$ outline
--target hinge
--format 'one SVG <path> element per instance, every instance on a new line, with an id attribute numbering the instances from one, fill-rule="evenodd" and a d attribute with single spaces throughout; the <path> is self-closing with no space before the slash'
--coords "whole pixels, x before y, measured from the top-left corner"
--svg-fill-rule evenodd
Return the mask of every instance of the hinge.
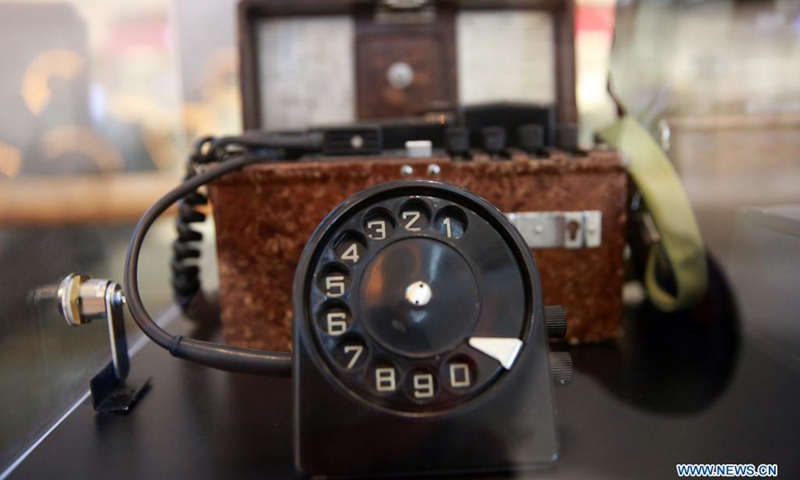
<path id="1" fill-rule="evenodd" d="M 375 12 L 375 22 L 382 24 L 410 24 L 431 23 L 435 21 L 436 17 L 436 9 L 433 1 L 429 0 L 378 0 Z"/>
<path id="2" fill-rule="evenodd" d="M 596 248 L 601 245 L 602 231 L 602 212 L 594 210 L 564 212 L 556 211 L 534 212 L 516 212 L 507 214 L 508 218 L 517 228 L 531 249 L 556 248 L 574 249 L 587 248 Z"/>

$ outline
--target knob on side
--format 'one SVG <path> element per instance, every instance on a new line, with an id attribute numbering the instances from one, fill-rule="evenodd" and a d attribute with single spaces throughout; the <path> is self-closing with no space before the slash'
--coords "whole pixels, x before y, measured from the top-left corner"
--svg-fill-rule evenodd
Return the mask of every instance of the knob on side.
<path id="1" fill-rule="evenodd" d="M 548 337 L 552 339 L 557 339 L 564 338 L 566 334 L 567 324 L 567 319 L 566 310 L 561 306 L 545 306 L 545 322 L 547 327 Z"/>
<path id="2" fill-rule="evenodd" d="M 549 357 L 550 361 L 550 371 L 554 386 L 567 386 L 572 382 L 573 372 L 573 366 L 571 356 L 568 352 L 551 352 Z"/>

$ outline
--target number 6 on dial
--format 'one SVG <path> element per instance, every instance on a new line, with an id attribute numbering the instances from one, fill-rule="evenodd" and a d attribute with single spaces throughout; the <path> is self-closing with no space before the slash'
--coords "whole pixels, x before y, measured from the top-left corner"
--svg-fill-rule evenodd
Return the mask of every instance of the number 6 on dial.
<path id="1" fill-rule="evenodd" d="M 327 333 L 332 336 L 337 336 L 342 334 L 346 331 L 348 326 L 347 321 L 347 314 L 343 312 L 336 311 L 334 312 L 329 312 L 327 315 Z"/>

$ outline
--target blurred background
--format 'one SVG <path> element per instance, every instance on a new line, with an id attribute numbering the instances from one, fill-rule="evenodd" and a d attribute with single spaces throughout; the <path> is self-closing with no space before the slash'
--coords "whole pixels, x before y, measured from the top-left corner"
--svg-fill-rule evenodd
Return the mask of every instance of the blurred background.
<path id="1" fill-rule="evenodd" d="M 116 2 L 97 0 L 40 1 L 0 1 L 0 287 L 0 472 L 85 393 L 88 380 L 108 361 L 105 327 L 100 324 L 78 331 L 67 329 L 52 307 L 31 302 L 36 290 L 74 271 L 120 280 L 129 235 L 137 218 L 152 201 L 180 180 L 186 155 L 198 135 L 241 132 L 235 0 L 148 0 Z M 590 146 L 594 131 L 614 120 L 615 110 L 606 90 L 609 69 L 613 72 L 615 90 L 629 110 L 661 141 L 681 175 L 709 248 L 742 291 L 740 300 L 750 294 L 753 281 L 765 285 L 757 273 L 789 256 L 797 264 L 797 245 L 774 231 L 799 235 L 797 208 L 774 206 L 800 203 L 800 3 L 792 0 L 670 0 L 646 1 L 578 0 L 575 13 L 577 88 L 582 146 Z M 169 258 L 174 229 L 168 217 L 150 234 L 141 274 L 144 296 L 154 313 L 170 307 Z M 207 228 L 204 285 L 214 289 L 213 226 Z M 775 289 L 798 288 L 789 263 L 773 281 Z M 778 294 L 778 301 L 787 312 L 795 305 Z M 758 293 L 752 305 L 758 308 L 766 297 Z M 139 337 L 129 328 L 132 346 Z"/>

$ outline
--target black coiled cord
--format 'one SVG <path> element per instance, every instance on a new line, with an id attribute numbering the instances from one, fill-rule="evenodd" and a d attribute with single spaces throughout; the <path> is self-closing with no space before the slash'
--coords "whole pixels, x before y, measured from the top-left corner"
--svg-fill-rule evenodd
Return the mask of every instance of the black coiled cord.
<path id="1" fill-rule="evenodd" d="M 192 228 L 192 224 L 205 222 L 206 214 L 199 210 L 208 204 L 208 196 L 197 190 L 178 201 L 178 215 L 175 222 L 177 237 L 172 246 L 173 251 L 171 263 L 173 292 L 176 301 L 183 312 L 187 312 L 192 301 L 201 288 L 200 269 L 198 263 L 201 253 L 198 243 L 204 239 L 202 233 Z M 206 137 L 197 142 L 193 151 L 188 160 L 184 183 L 197 175 L 197 168 L 207 161 L 204 151 L 214 140 L 210 137 Z"/>
<path id="2" fill-rule="evenodd" d="M 140 329 L 156 344 L 169 351 L 171 355 L 222 370 L 235 372 L 282 376 L 291 376 L 291 355 L 287 352 L 273 352 L 235 347 L 171 335 L 159 326 L 148 313 L 141 298 L 138 281 L 138 265 L 142 246 L 147 233 L 155 221 L 176 202 L 186 205 L 185 209 L 195 210 L 200 203 L 200 188 L 225 175 L 249 165 L 282 159 L 287 160 L 295 159 L 305 153 L 320 151 L 322 140 L 321 134 L 310 133 L 293 135 L 257 133 L 219 139 L 202 139 L 190 160 L 190 170 L 184 182 L 157 200 L 143 215 L 133 232 L 127 254 L 123 286 L 129 311 Z M 175 256 L 173 260 L 173 285 L 180 284 L 182 295 L 196 294 L 200 287 L 199 266 L 188 264 L 188 260 L 199 258 L 199 250 L 190 245 L 197 241 L 199 232 L 189 233 L 189 224 L 198 222 L 201 217 L 186 211 L 186 219 L 191 221 L 182 223 L 185 234 L 175 242 Z M 219 163 L 201 171 L 198 167 L 211 161 Z M 195 249 L 197 253 L 187 252 Z M 186 305 L 192 301 L 188 298 Z"/>
<path id="3" fill-rule="evenodd" d="M 291 160 L 302 154 L 318 151 L 321 145 L 322 137 L 321 133 L 278 133 L 250 132 L 240 136 L 218 138 L 205 137 L 196 142 L 194 149 L 188 160 L 184 182 L 196 176 L 201 166 L 223 161 L 227 158 L 246 153 L 257 153 L 263 156 L 265 161 L 274 160 Z M 197 190 L 178 201 L 178 214 L 175 224 L 177 233 L 177 237 L 172 246 L 173 253 L 171 263 L 173 292 L 176 301 L 185 314 L 188 310 L 194 298 L 201 288 L 199 260 L 202 254 L 198 244 L 203 241 L 203 234 L 193 228 L 193 224 L 199 224 L 205 221 L 206 215 L 202 210 L 208 203 L 207 195 Z"/>

